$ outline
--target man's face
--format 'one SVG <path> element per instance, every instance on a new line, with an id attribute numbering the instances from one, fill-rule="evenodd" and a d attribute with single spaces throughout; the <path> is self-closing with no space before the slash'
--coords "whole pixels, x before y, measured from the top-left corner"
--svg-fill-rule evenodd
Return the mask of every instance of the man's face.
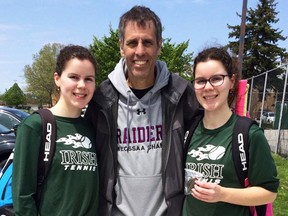
<path id="1" fill-rule="evenodd" d="M 133 85 L 129 87 L 139 88 L 143 88 L 147 85 L 146 87 L 151 87 L 154 83 L 154 79 L 155 77 L 154 72 L 156 61 L 161 50 L 161 45 L 162 41 L 157 42 L 156 35 L 156 30 L 153 21 L 147 21 L 145 26 L 138 26 L 136 22 L 128 22 L 125 29 L 124 41 L 120 42 L 120 48 L 121 56 L 125 57 L 128 70 L 128 82 Z M 142 86 L 137 85 L 138 82 L 142 83 Z"/>

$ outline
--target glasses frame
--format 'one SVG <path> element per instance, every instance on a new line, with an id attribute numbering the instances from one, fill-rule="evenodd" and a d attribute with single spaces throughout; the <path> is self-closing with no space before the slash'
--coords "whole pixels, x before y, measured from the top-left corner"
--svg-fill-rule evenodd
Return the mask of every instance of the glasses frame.
<path id="1" fill-rule="evenodd" d="M 201 78 L 200 79 L 204 81 L 205 79 L 205 83 L 204 86 L 200 88 L 196 88 L 195 85 L 195 80 L 196 82 L 199 78 L 197 78 L 193 80 L 192 81 L 192 82 L 194 89 L 199 90 L 203 89 L 207 86 L 206 85 L 208 81 L 213 88 L 221 86 L 224 82 L 225 78 L 225 77 L 229 76 L 228 77 L 230 76 L 227 74 L 226 75 L 222 74 L 217 74 L 212 76 L 208 79 Z M 216 77 L 217 76 L 221 76 L 223 79 L 221 84 L 214 86 L 216 85 L 211 83 L 211 79 Z"/>

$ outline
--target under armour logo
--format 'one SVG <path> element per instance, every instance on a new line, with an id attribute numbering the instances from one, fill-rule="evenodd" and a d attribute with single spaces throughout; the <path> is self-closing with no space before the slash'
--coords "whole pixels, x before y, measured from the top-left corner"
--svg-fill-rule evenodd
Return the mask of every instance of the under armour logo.
<path id="1" fill-rule="evenodd" d="M 140 115 L 141 113 L 146 114 L 146 109 L 143 108 L 141 111 L 141 109 L 137 109 L 137 115 Z"/>

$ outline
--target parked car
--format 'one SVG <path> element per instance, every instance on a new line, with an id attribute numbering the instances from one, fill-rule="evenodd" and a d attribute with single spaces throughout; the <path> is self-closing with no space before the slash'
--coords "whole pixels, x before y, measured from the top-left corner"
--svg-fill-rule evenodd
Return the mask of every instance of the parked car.
<path id="1" fill-rule="evenodd" d="M 28 116 L 29 116 L 29 113 L 23 111 L 18 109 L 5 107 L 0 107 L 0 168 L 2 168 L 6 160 L 9 156 L 11 152 L 15 145 L 15 131 L 17 126 L 22 120 Z"/>
<path id="2" fill-rule="evenodd" d="M 262 119 L 261 117 L 263 123 L 270 124 L 274 124 L 275 120 L 275 113 L 273 112 L 267 111 L 269 112 L 263 112 L 262 117 Z"/>

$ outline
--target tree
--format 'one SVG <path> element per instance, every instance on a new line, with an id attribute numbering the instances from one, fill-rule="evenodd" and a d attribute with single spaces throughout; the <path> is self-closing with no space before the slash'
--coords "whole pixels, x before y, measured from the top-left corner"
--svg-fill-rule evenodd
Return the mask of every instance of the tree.
<path id="1" fill-rule="evenodd" d="M 105 36 L 101 39 L 99 39 L 94 36 L 93 42 L 90 46 L 91 51 L 95 57 L 97 61 L 98 71 L 97 69 L 96 82 L 98 86 L 103 80 L 107 79 L 108 74 L 113 70 L 115 66 L 119 61 L 121 57 L 120 54 L 118 31 L 113 30 L 110 25 L 109 30 L 110 37 Z M 181 76 L 186 79 L 191 79 L 191 70 L 192 59 L 193 53 L 186 53 L 189 43 L 189 41 L 184 42 L 179 44 L 172 44 L 170 38 L 163 40 L 162 49 L 159 59 L 165 61 L 169 70 L 173 72 L 177 72 Z"/>
<path id="2" fill-rule="evenodd" d="M 282 36 L 282 30 L 272 28 L 271 24 L 275 24 L 280 20 L 276 18 L 278 13 L 276 10 L 276 5 L 275 0 L 260 0 L 255 11 L 251 8 L 247 11 L 246 26 L 243 60 L 242 72 L 243 78 L 249 78 L 257 75 L 269 70 L 276 68 L 279 61 L 287 56 L 286 49 L 278 47 L 277 41 L 281 40 L 285 40 L 287 37 Z M 228 46 L 235 54 L 239 52 L 240 25 L 235 26 L 227 25 L 229 29 L 233 29 L 229 34 L 229 38 L 236 38 L 236 41 L 229 42 Z M 276 89 L 283 88 L 279 84 L 277 76 L 282 72 L 280 69 L 274 73 L 267 87 Z M 254 83 L 259 89 L 263 89 L 264 75 Z M 237 13 L 240 18 L 241 16 Z"/>
<path id="3" fill-rule="evenodd" d="M 65 45 L 54 43 L 52 44 L 46 44 L 38 53 L 33 56 L 34 61 L 32 66 L 26 65 L 24 69 L 24 75 L 26 80 L 27 86 L 27 92 L 33 94 L 33 98 L 34 98 L 38 101 L 38 105 L 42 106 L 44 104 L 48 104 L 51 108 L 53 96 L 57 95 L 56 88 L 53 77 L 54 71 L 55 73 L 56 61 L 57 57 L 60 51 Z"/>
<path id="4" fill-rule="evenodd" d="M 118 32 L 119 31 L 113 31 L 112 27 L 110 25 L 109 29 L 110 37 L 105 36 L 101 39 L 103 40 L 96 38 L 94 35 L 93 42 L 90 46 L 91 51 L 95 57 L 97 62 L 96 83 L 97 87 L 103 80 L 107 79 L 108 74 L 113 70 L 115 66 L 118 62 L 121 57 L 120 54 L 120 50 L 118 42 L 119 41 Z"/>
<path id="5" fill-rule="evenodd" d="M 171 38 L 169 38 L 163 40 L 162 49 L 159 58 L 160 59 L 166 62 L 169 70 L 170 71 L 179 73 L 179 75 L 185 79 L 190 80 L 191 80 L 192 74 L 192 69 L 193 53 L 190 53 L 184 54 L 188 47 L 189 43 L 189 41 L 183 42 L 177 45 L 175 43 L 171 45 Z"/>
<path id="6" fill-rule="evenodd" d="M 25 95 L 16 82 L 12 87 L 8 89 L 4 95 L 4 97 L 3 95 L 4 100 L 8 106 L 16 106 L 16 107 L 21 104 L 22 105 L 26 102 L 26 98 Z"/>

